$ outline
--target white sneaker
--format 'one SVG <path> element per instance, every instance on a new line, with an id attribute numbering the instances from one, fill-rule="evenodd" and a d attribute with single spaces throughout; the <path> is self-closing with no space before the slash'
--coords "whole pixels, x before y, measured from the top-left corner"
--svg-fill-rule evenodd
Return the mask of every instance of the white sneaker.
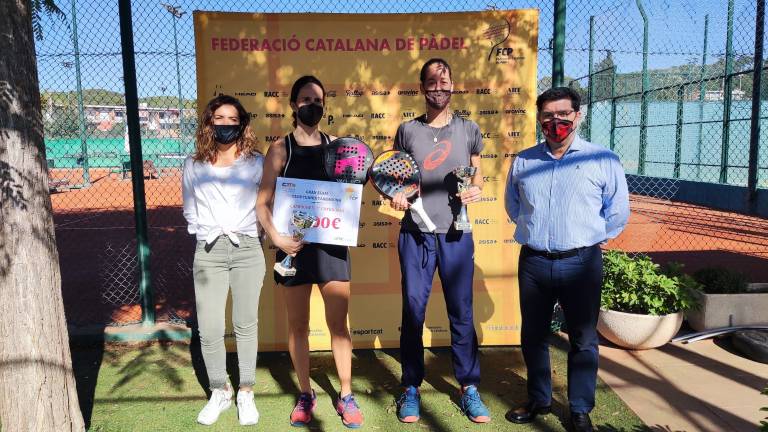
<path id="1" fill-rule="evenodd" d="M 241 390 L 237 394 L 237 406 L 239 421 L 240 425 L 254 425 L 258 423 L 259 417 L 259 413 L 254 402 L 254 392 Z"/>
<path id="2" fill-rule="evenodd" d="M 214 389 L 208 402 L 200 412 L 197 418 L 197 422 L 204 425 L 211 425 L 216 422 L 220 414 L 231 406 L 232 389 L 228 386 L 223 389 Z"/>

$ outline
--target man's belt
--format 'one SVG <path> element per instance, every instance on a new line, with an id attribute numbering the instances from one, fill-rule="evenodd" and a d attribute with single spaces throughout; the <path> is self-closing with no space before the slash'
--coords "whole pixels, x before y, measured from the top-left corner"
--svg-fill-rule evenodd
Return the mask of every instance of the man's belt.
<path id="1" fill-rule="evenodd" d="M 591 246 L 576 248 L 568 250 L 551 252 L 547 251 L 541 251 L 531 248 L 524 244 L 523 249 L 527 254 L 545 257 L 551 260 L 556 260 L 568 258 L 578 255 L 580 251 L 590 248 Z"/>

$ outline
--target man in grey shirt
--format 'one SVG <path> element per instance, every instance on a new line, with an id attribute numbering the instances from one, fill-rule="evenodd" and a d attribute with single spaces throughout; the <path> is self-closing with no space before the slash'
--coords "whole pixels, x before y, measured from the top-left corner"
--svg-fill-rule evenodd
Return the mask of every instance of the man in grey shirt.
<path id="1" fill-rule="evenodd" d="M 400 347 L 402 372 L 401 383 L 406 388 L 398 402 L 398 418 L 403 422 L 410 423 L 419 420 L 420 404 L 419 387 L 424 379 L 424 359 L 422 335 L 427 303 L 431 291 L 434 272 L 438 270 L 447 307 L 451 333 L 451 345 L 454 373 L 461 388 L 460 407 L 472 422 L 483 423 L 490 421 L 490 415 L 482 401 L 476 386 L 480 380 L 477 337 L 474 326 L 473 300 L 474 246 L 471 232 L 456 230 L 453 223 L 463 204 L 480 201 L 483 180 L 480 170 L 480 153 L 483 147 L 482 136 L 477 123 L 451 115 L 449 103 L 453 86 L 450 67 L 444 59 L 431 59 L 423 65 L 420 75 L 421 90 L 426 100 L 426 114 L 400 125 L 395 138 L 395 149 L 409 153 L 416 160 L 421 172 L 421 195 L 426 212 L 437 228 L 435 233 L 431 233 L 415 213 L 408 210 L 409 204 L 402 194 L 395 196 L 390 204 L 397 210 L 406 210 L 398 242 L 398 248 L 402 280 L 403 302 Z M 470 166 L 476 168 L 469 190 L 459 193 L 458 178 L 452 173 L 458 166 Z"/>

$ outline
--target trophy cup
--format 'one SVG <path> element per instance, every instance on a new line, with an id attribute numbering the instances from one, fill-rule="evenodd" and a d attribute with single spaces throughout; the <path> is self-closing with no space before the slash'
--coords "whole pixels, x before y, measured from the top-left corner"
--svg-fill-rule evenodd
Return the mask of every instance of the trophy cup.
<path id="1" fill-rule="evenodd" d="M 291 223 L 294 227 L 291 232 L 292 236 L 295 241 L 301 241 L 305 235 L 305 231 L 311 227 L 315 222 L 317 218 L 314 216 L 302 211 L 294 211 Z M 296 275 L 296 268 L 292 266 L 293 256 L 287 255 L 282 261 L 274 264 L 274 270 L 283 277 L 288 277 Z"/>
<path id="2" fill-rule="evenodd" d="M 459 166 L 453 170 L 453 174 L 458 178 L 458 192 L 461 193 L 467 191 L 471 184 L 471 179 L 476 172 L 477 167 L 467 166 Z M 455 229 L 461 231 L 471 231 L 471 224 L 468 217 L 466 205 L 462 205 L 461 210 L 454 224 Z"/>

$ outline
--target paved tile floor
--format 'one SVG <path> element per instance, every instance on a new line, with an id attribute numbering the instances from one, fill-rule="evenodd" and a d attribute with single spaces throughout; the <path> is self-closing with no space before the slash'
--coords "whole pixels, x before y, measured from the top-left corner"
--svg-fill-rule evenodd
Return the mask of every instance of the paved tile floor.
<path id="1" fill-rule="evenodd" d="M 671 431 L 756 432 L 760 420 L 768 416 L 768 412 L 760 411 L 760 407 L 768 407 L 768 396 L 761 395 L 760 391 L 768 385 L 768 365 L 752 361 L 734 354 L 726 341 L 705 340 L 689 344 L 671 343 L 656 350 L 630 351 L 603 344 L 600 348 L 600 376 L 629 406 L 649 426 L 655 430 Z"/>

